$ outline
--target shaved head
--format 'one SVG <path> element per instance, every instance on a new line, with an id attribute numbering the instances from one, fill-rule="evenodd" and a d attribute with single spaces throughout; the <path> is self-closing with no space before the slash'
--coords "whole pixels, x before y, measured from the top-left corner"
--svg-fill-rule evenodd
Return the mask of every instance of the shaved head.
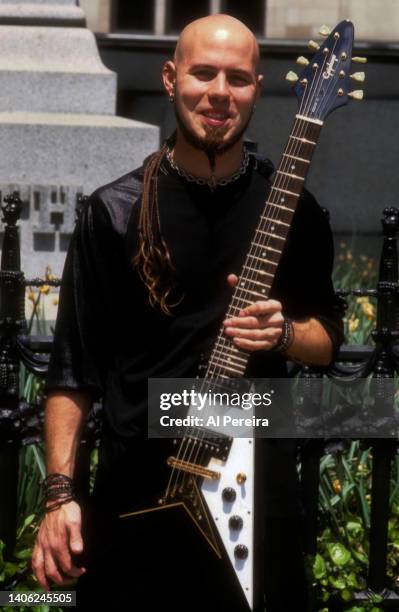
<path id="1" fill-rule="evenodd" d="M 243 51 L 251 56 L 256 72 L 258 72 L 259 64 L 259 47 L 256 38 L 249 28 L 237 19 L 229 15 L 221 14 L 217 14 L 204 17 L 196 20 L 187 25 L 182 31 L 180 35 L 175 49 L 174 60 L 177 65 L 183 61 L 194 47 L 202 47 L 219 41 L 222 42 L 230 39 L 234 40 L 242 47 Z"/>
<path id="2" fill-rule="evenodd" d="M 184 28 L 178 40 L 173 59 L 166 62 L 163 68 L 163 82 L 170 99 L 174 104 L 177 126 L 177 138 L 175 149 L 186 164 L 191 162 L 194 169 L 202 165 L 202 158 L 196 152 L 201 151 L 207 158 L 212 174 L 217 170 L 217 163 L 235 168 L 240 163 L 243 147 L 243 136 L 252 116 L 256 101 L 260 94 L 262 76 L 258 73 L 259 61 L 259 48 L 254 34 L 239 20 L 229 15 L 219 14 L 195 20 Z"/>

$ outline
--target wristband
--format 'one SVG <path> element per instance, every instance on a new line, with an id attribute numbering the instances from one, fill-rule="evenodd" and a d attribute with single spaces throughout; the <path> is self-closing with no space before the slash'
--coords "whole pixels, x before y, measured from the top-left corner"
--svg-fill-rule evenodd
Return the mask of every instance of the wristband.
<path id="1" fill-rule="evenodd" d="M 287 317 L 285 317 L 283 325 L 282 333 L 277 343 L 272 350 L 275 352 L 283 353 L 288 350 L 288 349 L 292 344 L 294 340 L 294 330 L 293 323 L 291 319 Z"/>

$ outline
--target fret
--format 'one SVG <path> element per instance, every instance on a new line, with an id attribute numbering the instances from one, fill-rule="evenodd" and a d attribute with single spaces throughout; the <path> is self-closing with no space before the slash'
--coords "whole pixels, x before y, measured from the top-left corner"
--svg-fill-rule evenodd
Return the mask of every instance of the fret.
<path id="1" fill-rule="evenodd" d="M 247 363 L 247 360 L 244 358 L 237 356 L 232 356 L 230 355 L 225 359 L 229 362 L 231 359 L 238 360 L 244 363 Z M 215 347 L 215 350 L 214 348 L 213 353 L 221 353 L 222 355 L 226 355 L 225 354 L 222 350 Z M 235 347 L 231 346 L 229 346 L 228 349 L 230 352 L 233 347 L 234 349 L 234 352 L 238 352 L 238 349 L 235 349 Z"/>
<path id="2" fill-rule="evenodd" d="M 264 293 L 259 293 L 259 292 L 248 289 L 243 288 L 243 289 L 237 286 L 237 289 L 246 293 L 249 293 L 256 296 L 260 297 L 264 299 L 265 297 L 266 290 L 265 288 Z M 269 288 L 271 287 L 266 287 Z"/>
<path id="3" fill-rule="evenodd" d="M 289 154 L 283 153 L 283 156 L 291 158 L 305 163 L 310 164 L 310 160 L 296 156 L 291 155 Z"/>
<path id="4" fill-rule="evenodd" d="M 289 195 L 292 195 L 296 197 L 300 197 L 301 194 L 296 193 L 291 191 L 285 190 L 281 188 L 273 186 L 272 185 L 272 190 L 274 189 L 278 191 L 283 192 Z"/>
<path id="5" fill-rule="evenodd" d="M 260 234 L 264 234 L 266 236 L 270 236 L 269 232 L 266 232 L 266 230 L 262 230 L 258 228 L 257 229 L 256 231 L 260 233 Z M 263 216 L 262 215 L 262 220 L 263 218 L 266 222 L 268 219 L 268 218 Z M 268 249 L 272 247 L 266 246 L 263 248 Z"/>
<path id="6" fill-rule="evenodd" d="M 266 256 L 267 253 L 265 252 L 268 250 L 281 254 L 281 251 L 268 245 L 263 245 L 262 248 L 264 251 Z M 266 261 L 265 260 L 257 256 L 249 254 L 248 252 L 248 256 L 253 257 L 262 261 Z M 263 234 L 263 230 L 256 230 L 262 232 Z M 256 244 L 258 247 L 257 243 L 253 243 Z"/>
<path id="7" fill-rule="evenodd" d="M 245 288 L 245 283 L 247 282 L 256 284 L 262 287 L 266 286 L 265 285 L 265 283 L 260 281 L 257 281 L 255 280 L 242 277 L 240 277 L 240 280 L 238 285 L 236 287 Z M 273 278 L 275 276 L 272 274 L 264 272 Z"/>
<path id="8" fill-rule="evenodd" d="M 269 206 L 273 206 L 280 209 L 288 211 L 293 213 L 294 211 L 295 210 L 289 207 L 278 204 L 274 202 L 268 201 L 267 201 L 267 205 Z M 261 216 L 261 220 L 262 219 L 265 217 Z"/>
<path id="9" fill-rule="evenodd" d="M 302 181 L 306 180 L 304 178 L 294 174 L 288 173 L 283 171 L 277 170 L 277 174 L 281 174 L 287 176 L 288 176 L 296 180 L 300 180 Z"/>
<path id="10" fill-rule="evenodd" d="M 290 224 L 284 222 L 279 220 L 263 216 L 262 218 L 270 222 L 280 224 L 286 226 L 286 227 L 290 227 Z"/>
<path id="11" fill-rule="evenodd" d="M 274 238 L 281 240 L 285 240 L 286 239 L 282 237 L 275 234 L 270 233 L 263 230 L 257 229 L 256 231 L 268 236 Z M 252 242 L 252 244 L 262 248 L 267 248 L 269 247 L 262 246 L 255 242 Z"/>
<path id="12" fill-rule="evenodd" d="M 216 367 L 220 367 L 224 369 L 222 370 L 227 370 L 236 374 L 242 374 L 242 370 L 235 369 L 223 364 L 215 363 L 217 364 L 212 364 L 212 358 L 211 358 L 209 363 L 211 364 L 209 365 L 213 365 Z"/>
<path id="13" fill-rule="evenodd" d="M 251 255 L 251 253 L 248 253 L 247 257 L 251 257 L 253 259 L 257 259 L 257 260 L 262 262 L 263 263 L 267 263 L 268 260 L 267 259 L 263 259 L 263 257 L 259 257 L 256 255 Z"/>
<path id="14" fill-rule="evenodd" d="M 317 143 L 315 142 L 302 137 L 299 137 L 291 135 L 290 134 L 289 138 L 297 140 L 303 143 L 310 144 L 314 146 L 316 146 Z"/>
<path id="15" fill-rule="evenodd" d="M 322 120 L 308 117 L 298 114 L 296 116 L 297 120 L 298 119 L 321 126 L 323 125 L 323 121 Z"/>
<path id="16" fill-rule="evenodd" d="M 254 302 L 251 300 L 246 299 L 241 297 L 242 298 L 239 298 L 241 302 L 245 303 L 249 305 L 252 305 Z M 265 296 L 261 296 L 264 298 L 265 298 Z"/>
<path id="17" fill-rule="evenodd" d="M 272 247 L 268 244 L 268 245 L 263 247 L 264 250 L 267 251 L 273 251 L 280 254 L 283 252 L 278 250 L 280 249 L 276 249 Z M 267 234 L 264 230 L 257 230 L 265 234 L 266 234 L 269 236 L 271 234 Z M 261 218 L 262 219 L 266 218 L 262 215 Z M 267 261 L 267 259 L 263 260 L 261 261 Z"/>
<path id="18" fill-rule="evenodd" d="M 263 270 L 255 268 L 252 267 L 247 265 L 243 265 L 243 268 L 247 269 L 253 272 L 256 272 L 256 274 L 263 275 L 271 275 L 271 274 Z M 278 264 L 277 263 L 270 260 L 264 260 L 264 261 L 277 267 Z"/>

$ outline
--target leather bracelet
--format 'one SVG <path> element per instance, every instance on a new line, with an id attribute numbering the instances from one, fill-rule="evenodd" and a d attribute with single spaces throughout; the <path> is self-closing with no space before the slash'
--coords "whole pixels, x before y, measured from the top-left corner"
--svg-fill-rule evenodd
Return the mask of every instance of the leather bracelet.
<path id="1" fill-rule="evenodd" d="M 275 352 L 283 353 L 289 349 L 292 344 L 294 340 L 294 330 L 293 323 L 291 319 L 287 317 L 285 317 L 283 325 L 282 333 L 277 343 L 272 350 Z"/>
<path id="2" fill-rule="evenodd" d="M 45 501 L 60 501 L 69 498 L 74 499 L 74 492 L 73 479 L 64 474 L 56 473 L 49 474 L 42 482 L 43 492 Z"/>
<path id="3" fill-rule="evenodd" d="M 43 510 L 45 514 L 49 513 L 60 508 L 62 505 L 71 501 L 74 501 L 75 499 L 73 495 L 71 495 L 64 498 L 59 499 L 53 503 L 48 506 L 45 506 Z"/>

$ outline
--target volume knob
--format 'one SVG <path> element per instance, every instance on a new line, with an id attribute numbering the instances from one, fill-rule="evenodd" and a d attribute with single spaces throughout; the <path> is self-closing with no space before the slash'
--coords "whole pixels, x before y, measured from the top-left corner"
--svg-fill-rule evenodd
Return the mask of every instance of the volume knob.
<path id="1" fill-rule="evenodd" d="M 227 487 L 223 489 L 222 493 L 222 497 L 225 502 L 227 502 L 231 503 L 235 501 L 236 497 L 236 492 L 233 488 L 229 487 Z"/>
<path id="2" fill-rule="evenodd" d="M 234 554 L 237 559 L 241 560 L 245 560 L 248 556 L 249 552 L 247 547 L 246 546 L 242 544 L 238 544 L 235 548 L 234 550 Z"/>
<path id="3" fill-rule="evenodd" d="M 243 527 L 243 520 L 240 516 L 236 515 L 234 515 L 230 517 L 229 521 L 229 525 L 230 529 L 237 531 L 241 530 Z"/>

